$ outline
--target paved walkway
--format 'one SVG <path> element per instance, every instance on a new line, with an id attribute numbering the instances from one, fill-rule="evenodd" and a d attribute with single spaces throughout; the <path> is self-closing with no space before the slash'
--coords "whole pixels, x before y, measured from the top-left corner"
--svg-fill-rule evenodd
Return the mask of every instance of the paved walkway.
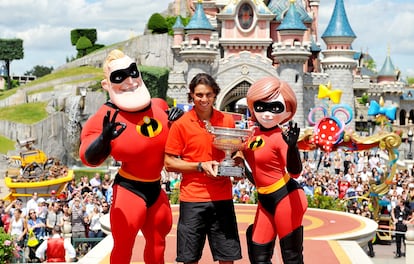
<path id="1" fill-rule="evenodd" d="M 365 253 L 356 241 L 363 243 L 365 237 L 376 230 L 376 224 L 371 225 L 372 223 L 365 218 L 339 212 L 314 209 L 309 209 L 304 218 L 304 255 L 305 263 L 310 264 L 322 263 L 337 264 L 342 264 L 359 263 L 364 264 L 375 263 Z M 253 222 L 256 205 L 236 205 L 236 212 L 242 248 L 243 259 L 235 262 L 235 264 L 249 264 L 245 238 L 245 231 L 249 225 Z M 79 262 L 84 263 L 95 263 L 104 264 L 109 263 L 109 253 L 113 245 L 112 237 L 108 236 L 96 247 Z M 178 218 L 178 206 L 172 206 L 173 211 L 174 223 L 173 228 L 167 238 L 167 246 L 165 254 L 166 264 L 171 264 L 175 263 L 176 239 L 176 225 Z M 145 242 L 142 236 L 138 235 L 136 241 L 131 263 L 135 264 L 139 264 L 143 263 L 142 254 Z M 208 242 L 206 244 L 200 264 L 209 264 L 214 262 L 209 251 Z M 279 249 L 274 252 L 273 263 L 282 263 L 279 251 Z M 387 262 L 379 262 L 382 264 Z"/>

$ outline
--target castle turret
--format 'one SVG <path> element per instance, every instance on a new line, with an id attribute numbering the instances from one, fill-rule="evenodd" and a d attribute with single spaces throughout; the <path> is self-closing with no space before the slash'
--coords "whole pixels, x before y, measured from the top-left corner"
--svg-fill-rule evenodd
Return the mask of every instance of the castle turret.
<path id="1" fill-rule="evenodd" d="M 274 18 L 275 16 L 262 1 L 257 1 L 248 0 L 244 1 L 230 1 L 216 17 L 222 22 L 220 44 L 223 50 L 223 58 L 226 59 L 232 56 L 238 56 L 241 51 L 249 50 L 253 56 L 260 56 L 266 59 L 268 49 L 272 42 L 270 35 L 270 23 Z"/>
<path id="2" fill-rule="evenodd" d="M 187 91 L 187 84 L 185 79 L 184 74 L 187 70 L 187 66 L 184 60 L 179 54 L 180 54 L 182 42 L 184 41 L 184 33 L 185 33 L 183 24 L 180 16 L 177 16 L 176 20 L 173 26 L 174 38 L 173 46 L 171 48 L 173 52 L 174 56 L 174 65 L 169 73 L 169 87 L 167 92 L 168 96 L 175 99 L 180 103 L 186 103 L 187 99 L 186 93 L 182 91 Z"/>
<path id="3" fill-rule="evenodd" d="M 187 83 L 197 74 L 202 72 L 212 74 L 213 72 L 213 64 L 219 54 L 218 49 L 218 40 L 212 38 L 212 34 L 215 29 L 209 21 L 204 12 L 202 1 L 199 0 L 196 6 L 194 14 L 191 18 L 189 23 L 185 28 L 186 33 L 185 37 L 185 41 L 182 42 L 180 55 L 188 64 L 188 70 L 186 78 Z"/>
<path id="4" fill-rule="evenodd" d="M 277 70 L 281 79 L 289 83 L 292 88 L 295 92 L 298 101 L 296 114 L 294 118 L 297 123 L 303 128 L 305 125 L 305 120 L 303 104 L 303 85 L 304 65 L 307 61 L 310 55 L 308 44 L 305 44 L 303 40 L 305 33 L 308 29 L 302 21 L 296 9 L 294 0 L 291 0 L 289 8 L 282 22 L 277 29 L 280 36 L 280 42 L 273 44 L 273 50 L 272 55 L 274 59 L 279 65 Z"/>
<path id="5" fill-rule="evenodd" d="M 381 69 L 378 74 L 377 82 L 379 83 L 386 82 L 394 82 L 398 80 L 399 74 L 399 73 L 394 66 L 390 56 L 389 51 L 386 58 L 386 59 Z"/>
<path id="6" fill-rule="evenodd" d="M 336 0 L 334 10 L 327 28 L 321 37 L 324 41 L 326 43 L 327 49 L 321 52 L 324 57 L 320 62 L 325 73 L 329 74 L 330 81 L 333 88 L 342 90 L 341 103 L 345 103 L 354 108 L 354 91 L 352 86 L 353 80 L 353 71 L 357 65 L 356 61 L 354 59 L 354 55 L 355 51 L 352 50 L 351 44 L 356 37 L 348 21 L 343 0 Z"/>

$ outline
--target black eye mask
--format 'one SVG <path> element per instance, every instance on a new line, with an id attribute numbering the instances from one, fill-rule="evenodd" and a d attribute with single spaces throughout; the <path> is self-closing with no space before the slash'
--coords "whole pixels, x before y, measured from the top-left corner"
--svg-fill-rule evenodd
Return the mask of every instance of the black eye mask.
<path id="1" fill-rule="evenodd" d="M 136 78 L 138 78 L 140 75 L 136 63 L 131 63 L 129 67 L 124 69 L 120 69 L 112 72 L 110 75 L 110 81 L 113 83 L 117 83 L 117 84 L 121 83 L 126 79 L 129 77 Z"/>
<path id="2" fill-rule="evenodd" d="M 281 113 L 285 111 L 285 107 L 283 103 L 278 101 L 272 102 L 255 101 L 253 105 L 255 111 L 258 112 L 265 112 L 267 111 L 276 114 Z"/>

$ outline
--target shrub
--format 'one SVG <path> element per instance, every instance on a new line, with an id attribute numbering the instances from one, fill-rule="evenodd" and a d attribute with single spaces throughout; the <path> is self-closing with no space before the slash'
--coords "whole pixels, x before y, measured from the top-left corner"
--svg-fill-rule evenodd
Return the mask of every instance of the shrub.
<path id="1" fill-rule="evenodd" d="M 19 253 L 20 247 L 13 240 L 12 236 L 4 232 L 3 228 L 0 228 L 0 263 L 7 263 L 11 262 L 14 258 L 19 258 Z"/>
<path id="2" fill-rule="evenodd" d="M 154 13 L 150 18 L 148 22 L 148 29 L 152 31 L 152 33 L 159 34 L 167 33 L 168 31 L 168 26 L 166 21 L 164 17 L 158 13 Z"/>

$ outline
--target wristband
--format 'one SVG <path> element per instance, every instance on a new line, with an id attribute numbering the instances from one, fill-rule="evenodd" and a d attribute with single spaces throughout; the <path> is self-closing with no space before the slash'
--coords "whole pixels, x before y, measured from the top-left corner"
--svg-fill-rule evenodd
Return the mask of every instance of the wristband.
<path id="1" fill-rule="evenodd" d="M 197 167 L 197 171 L 202 172 L 204 171 L 202 167 L 202 162 L 199 162 Z"/>

